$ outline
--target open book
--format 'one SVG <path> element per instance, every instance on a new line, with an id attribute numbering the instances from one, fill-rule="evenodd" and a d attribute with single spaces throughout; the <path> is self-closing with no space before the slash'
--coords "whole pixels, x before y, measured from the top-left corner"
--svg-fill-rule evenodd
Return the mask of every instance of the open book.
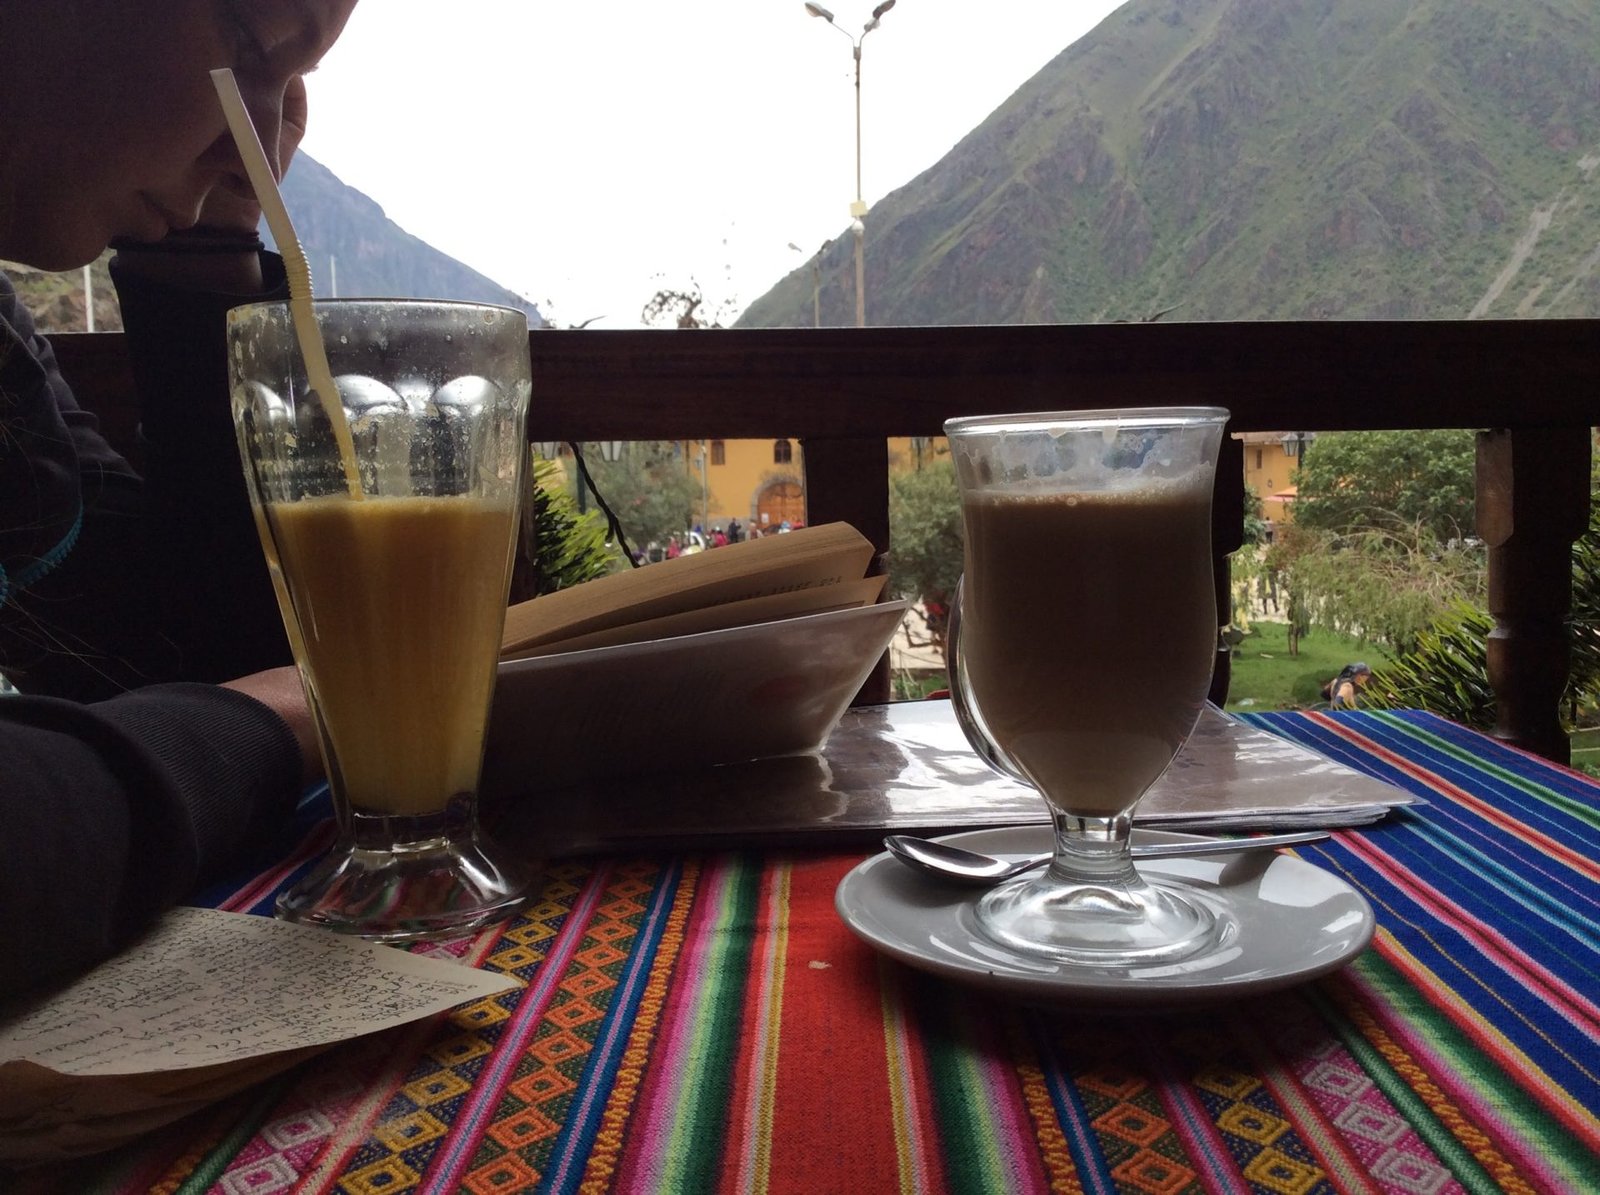
<path id="1" fill-rule="evenodd" d="M 581 783 L 641 770 L 663 772 L 814 750 L 821 746 L 891 641 L 908 603 L 879 601 L 886 578 L 863 576 L 874 557 L 871 542 L 845 523 L 833 523 L 719 548 L 598 579 L 514 606 L 509 610 L 481 780 L 485 798 L 515 797 L 536 787 Z"/>
<path id="2" fill-rule="evenodd" d="M 754 539 L 618 573 L 511 606 L 506 617 L 500 658 L 510 660 L 681 636 L 872 604 L 881 596 L 886 577 L 865 575 L 873 556 L 872 544 L 849 524 L 837 522 Z"/>

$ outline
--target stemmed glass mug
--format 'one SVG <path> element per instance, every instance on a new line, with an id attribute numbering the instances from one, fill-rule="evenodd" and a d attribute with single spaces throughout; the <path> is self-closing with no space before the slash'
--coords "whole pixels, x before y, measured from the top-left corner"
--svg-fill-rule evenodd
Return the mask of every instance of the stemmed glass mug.
<path id="1" fill-rule="evenodd" d="M 1049 868 L 1001 884 L 981 897 L 973 912 L 982 934 L 1015 951 L 1071 962 L 1116 966 L 1175 961 L 1214 946 L 1224 932 L 1225 918 L 1212 903 L 1180 884 L 1139 875 L 1132 864 L 1130 837 L 1134 808 L 1190 735 L 1206 700 L 1218 639 L 1210 541 L 1212 482 L 1227 412 L 1219 408 L 1162 408 L 956 418 L 945 423 L 960 489 L 965 533 L 964 574 L 952 607 L 948 646 L 953 705 L 969 741 L 986 761 L 1037 789 L 1051 807 L 1055 848 Z"/>

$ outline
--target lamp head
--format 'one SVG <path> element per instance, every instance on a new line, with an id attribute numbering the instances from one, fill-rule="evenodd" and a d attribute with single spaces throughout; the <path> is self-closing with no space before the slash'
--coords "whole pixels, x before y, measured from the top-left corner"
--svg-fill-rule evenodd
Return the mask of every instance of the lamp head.
<path id="1" fill-rule="evenodd" d="M 809 0 L 805 0 L 804 7 L 810 16 L 822 18 L 830 24 L 834 23 L 834 15 L 826 8 Z"/>

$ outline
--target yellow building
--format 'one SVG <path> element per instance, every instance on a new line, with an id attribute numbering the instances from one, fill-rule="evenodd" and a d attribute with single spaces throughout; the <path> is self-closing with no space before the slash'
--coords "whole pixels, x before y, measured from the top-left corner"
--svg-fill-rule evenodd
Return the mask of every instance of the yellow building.
<path id="1" fill-rule="evenodd" d="M 799 439 L 755 440 L 711 440 L 683 441 L 681 450 L 689 472 L 701 485 L 702 498 L 695 511 L 695 520 L 708 529 L 727 526 L 736 517 L 744 528 L 777 528 L 784 520 L 795 526 L 806 521 L 805 509 L 803 452 Z M 907 471 L 948 452 L 944 438 L 897 438 L 889 440 L 890 473 Z"/>
<path id="2" fill-rule="evenodd" d="M 1246 487 L 1261 499 L 1263 517 L 1272 525 L 1293 521 L 1293 503 L 1297 496 L 1297 475 L 1300 456 L 1306 445 L 1314 440 L 1315 432 L 1238 432 L 1234 438 L 1242 441 L 1244 460 L 1244 476 Z"/>
<path id="3" fill-rule="evenodd" d="M 780 438 L 763 440 L 687 440 L 674 442 L 674 455 L 699 490 L 689 510 L 689 526 L 699 525 L 708 533 L 719 527 L 726 530 L 735 518 L 743 529 L 776 529 L 786 522 L 793 526 L 805 524 L 803 455 L 799 439 Z M 553 442 L 534 445 L 540 458 L 560 460 L 568 485 L 574 485 L 577 471 L 566 444 Z M 597 442 L 589 447 L 604 456 L 608 446 Z M 623 444 L 615 441 L 613 452 L 623 451 Z"/>
<path id="4" fill-rule="evenodd" d="M 803 455 L 799 439 L 782 438 L 761 440 L 700 440 L 683 442 L 683 454 L 690 474 L 700 482 L 702 498 L 695 511 L 696 520 L 707 530 L 718 527 L 727 528 L 735 518 L 744 528 L 775 529 L 786 521 L 795 526 L 805 522 Z"/>

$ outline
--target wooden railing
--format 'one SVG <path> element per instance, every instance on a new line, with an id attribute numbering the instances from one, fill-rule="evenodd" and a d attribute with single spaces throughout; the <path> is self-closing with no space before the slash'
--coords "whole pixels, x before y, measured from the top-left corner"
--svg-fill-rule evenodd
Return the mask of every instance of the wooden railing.
<path id="1" fill-rule="evenodd" d="M 849 520 L 885 552 L 889 548 L 887 438 L 936 435 L 951 415 L 1146 405 L 1220 405 L 1232 411 L 1231 431 L 1479 428 L 1477 526 L 1489 546 L 1489 603 L 1496 625 L 1487 649 L 1501 738 L 1553 758 L 1569 757 L 1557 710 L 1566 673 L 1571 544 L 1588 524 L 1590 428 L 1600 422 L 1600 320 L 1371 323 L 1124 324 L 999 327 L 701 331 L 540 331 L 530 335 L 536 388 L 528 422 L 533 440 L 799 437 L 804 442 L 808 521 Z M 81 400 L 98 410 L 114 440 L 127 443 L 135 416 L 120 334 L 57 336 L 57 353 Z M 1215 523 L 1219 601 L 1227 601 L 1226 554 L 1240 545 L 1244 474 L 1238 442 L 1231 440 L 1219 477 Z M 863 696 L 887 697 L 886 666 Z M 1227 656 L 1222 655 L 1215 693 L 1227 691 Z"/>

